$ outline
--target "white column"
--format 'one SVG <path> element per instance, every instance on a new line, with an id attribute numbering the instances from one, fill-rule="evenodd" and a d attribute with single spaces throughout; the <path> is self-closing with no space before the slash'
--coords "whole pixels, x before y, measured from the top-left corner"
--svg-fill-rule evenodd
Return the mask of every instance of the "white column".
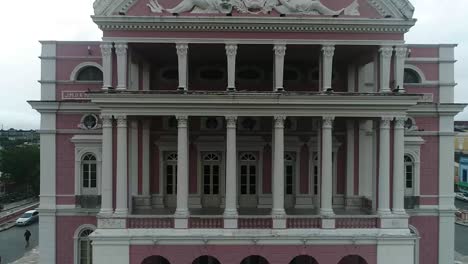
<path id="1" fill-rule="evenodd" d="M 380 215 L 386 215 L 390 213 L 390 149 L 390 121 L 393 119 L 389 117 L 383 117 L 380 121 L 379 160 L 379 173 L 378 196 L 378 210 L 377 210 Z"/>
<path id="2" fill-rule="evenodd" d="M 115 48 L 117 56 L 117 77 L 118 81 L 117 90 L 126 90 L 127 88 L 127 72 L 128 64 L 127 66 L 128 59 L 127 55 L 128 45 L 125 43 L 117 43 L 116 45 L 115 43 Z"/>
<path id="3" fill-rule="evenodd" d="M 273 199 L 272 216 L 285 216 L 284 203 L 284 126 L 285 116 L 274 116 L 274 141 L 273 180 Z"/>
<path id="4" fill-rule="evenodd" d="M 405 91 L 404 86 L 404 70 L 405 62 L 407 54 L 407 48 L 404 46 L 398 46 L 396 47 L 395 48 L 395 55 L 394 70 L 395 88 L 397 88 L 399 92 L 403 92 Z"/>
<path id="5" fill-rule="evenodd" d="M 276 92 L 280 92 L 284 90 L 284 60 L 285 55 L 286 51 L 286 45 L 282 44 L 277 44 L 274 46 L 275 58 L 275 90 Z"/>
<path id="6" fill-rule="evenodd" d="M 322 77 L 323 75 L 322 84 L 322 91 L 332 90 L 332 81 L 333 63 L 333 59 L 334 55 L 335 47 L 334 45 L 326 45 L 322 46 Z"/>
<path id="7" fill-rule="evenodd" d="M 359 196 L 364 196 L 370 198 L 372 197 L 372 191 L 373 179 L 372 175 L 374 175 L 372 172 L 372 158 L 374 155 L 372 141 L 373 128 L 373 124 L 371 120 L 360 120 L 359 123 Z"/>
<path id="8" fill-rule="evenodd" d="M 178 69 L 179 81 L 179 85 L 178 89 L 180 90 L 187 91 L 188 89 L 188 48 L 189 48 L 187 43 L 177 43 L 176 46 L 178 58 Z"/>
<path id="9" fill-rule="evenodd" d="M 142 132 L 142 195 L 145 196 L 149 196 L 150 194 L 150 133 L 151 121 L 149 120 L 145 120 L 143 121 Z"/>
<path id="10" fill-rule="evenodd" d="M 355 121 L 353 120 L 347 120 L 347 149 L 346 172 L 346 198 L 354 196 L 354 156 L 355 144 L 354 140 L 355 132 L 354 134 L 355 125 Z"/>
<path id="11" fill-rule="evenodd" d="M 117 173 L 116 181 L 117 179 L 116 188 L 116 206 L 115 215 L 118 216 L 124 217 L 128 215 L 128 205 L 127 201 L 128 197 L 128 190 L 127 186 L 128 176 L 127 178 L 128 170 L 127 166 L 128 160 L 127 145 L 127 116 L 118 116 L 117 119 Z"/>
<path id="12" fill-rule="evenodd" d="M 405 117 L 396 117 L 394 125 L 394 140 L 393 175 L 393 214 L 405 214 L 404 203 L 404 187 L 405 183 L 404 176 L 405 178 L 404 171 L 404 126 L 406 119 Z"/>
<path id="13" fill-rule="evenodd" d="M 230 91 L 234 91 L 236 90 L 235 83 L 236 64 L 237 46 L 236 44 L 226 44 L 225 48 L 226 50 L 227 59 L 228 77 L 228 83 L 227 90 Z"/>
<path id="14" fill-rule="evenodd" d="M 379 49 L 380 57 L 380 64 L 380 92 L 391 92 L 390 85 L 390 75 L 391 59 L 393 51 L 393 48 L 390 46 L 383 46 Z"/>
<path id="15" fill-rule="evenodd" d="M 332 165 L 332 129 L 334 117 L 324 116 L 322 122 L 322 144 L 321 167 L 321 203 L 320 214 L 330 216 L 334 215 L 332 207 L 332 196 L 333 192 L 332 179 L 332 174 L 333 170 Z"/>
<path id="16" fill-rule="evenodd" d="M 102 169 L 101 200 L 101 204 L 100 215 L 105 215 L 110 216 L 113 212 L 113 189 L 112 160 L 113 154 L 112 149 L 113 127 L 113 123 L 112 116 L 108 115 L 102 115 Z"/>
<path id="17" fill-rule="evenodd" d="M 188 116 L 177 116 L 178 126 L 178 143 L 177 147 L 178 151 L 177 170 L 177 208 L 175 213 L 176 217 L 181 218 L 187 218 L 189 214 L 188 205 Z"/>
<path id="18" fill-rule="evenodd" d="M 112 49 L 113 47 L 112 43 L 103 43 L 100 45 L 102 57 L 103 75 L 103 85 L 102 89 L 104 90 L 108 90 L 108 88 L 112 87 Z"/>
<path id="19" fill-rule="evenodd" d="M 224 216 L 226 218 L 236 218 L 238 214 L 237 209 L 237 161 L 236 138 L 236 130 L 237 116 L 227 116 L 226 119 L 226 189 L 225 207 Z M 238 226 L 237 225 L 232 227 L 234 228 Z"/>

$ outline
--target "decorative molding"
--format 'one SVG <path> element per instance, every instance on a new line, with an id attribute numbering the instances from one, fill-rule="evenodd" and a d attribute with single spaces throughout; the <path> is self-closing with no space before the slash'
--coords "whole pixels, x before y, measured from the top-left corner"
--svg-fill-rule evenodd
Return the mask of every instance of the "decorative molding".
<path id="1" fill-rule="evenodd" d="M 237 125 L 237 116 L 228 116 L 224 117 L 226 118 L 226 126 L 227 128 L 231 128 L 235 129 Z"/>
<path id="2" fill-rule="evenodd" d="M 147 5 L 150 9 L 152 13 L 162 13 L 164 9 L 158 2 L 157 0 L 150 0 L 148 4 Z"/>
<path id="3" fill-rule="evenodd" d="M 119 43 L 115 44 L 116 55 L 117 54 L 119 56 L 126 56 L 127 54 L 128 45 L 125 43 Z"/>
<path id="4" fill-rule="evenodd" d="M 177 116 L 176 117 L 176 118 L 178 122 L 178 128 L 186 128 L 188 123 L 188 116 L 184 115 L 179 115 Z"/>
<path id="5" fill-rule="evenodd" d="M 238 47 L 237 44 L 226 44 L 225 49 L 226 49 L 226 53 L 228 57 L 235 57 L 237 55 L 237 51 Z"/>
<path id="6" fill-rule="evenodd" d="M 277 128 L 283 129 L 284 127 L 284 122 L 286 119 L 287 118 L 283 115 L 275 115 L 274 118 L 274 127 Z"/>
<path id="7" fill-rule="evenodd" d="M 396 57 L 401 58 L 406 58 L 407 56 L 408 50 L 409 49 L 403 46 L 398 47 L 398 46 L 394 48 Z"/>
<path id="8" fill-rule="evenodd" d="M 113 126 L 113 119 L 112 115 L 101 114 L 100 117 L 102 121 L 102 128 L 112 128 Z"/>
<path id="9" fill-rule="evenodd" d="M 100 64 L 95 62 L 87 61 L 79 64 L 73 69 L 70 75 L 70 81 L 79 82 L 81 83 L 83 81 L 79 81 L 77 80 L 79 72 L 86 67 L 94 67 L 98 68 L 102 73 L 103 71 L 103 66 Z M 100 83 L 103 81 L 96 81 Z M 88 82 L 90 81 L 86 81 L 84 82 Z"/>
<path id="10" fill-rule="evenodd" d="M 275 55 L 280 57 L 284 57 L 286 53 L 286 49 L 287 49 L 285 44 L 275 44 L 273 50 L 274 48 L 275 54 Z"/>
<path id="11" fill-rule="evenodd" d="M 335 117 L 331 116 L 324 116 L 322 119 L 322 128 L 331 129 L 333 126 L 333 124 Z"/>
<path id="12" fill-rule="evenodd" d="M 178 43 L 177 45 L 176 43 L 177 55 L 180 56 L 187 56 L 189 47 L 187 43 Z"/>
<path id="13" fill-rule="evenodd" d="M 101 44 L 100 45 L 101 53 L 103 57 L 107 56 L 111 56 L 112 54 L 113 44 L 111 43 L 103 43 Z"/>
<path id="14" fill-rule="evenodd" d="M 390 123 L 393 119 L 393 117 L 382 117 L 380 121 L 380 128 L 383 129 L 390 129 Z"/>
<path id="15" fill-rule="evenodd" d="M 338 10 L 333 10 L 328 8 L 319 1 L 315 0 L 314 1 L 306 0 L 279 0 L 280 5 L 277 5 L 273 8 L 277 11 L 282 14 L 290 14 L 313 15 L 327 15 L 332 16 L 342 14 L 349 16 L 360 16 L 359 8 L 359 4 L 357 0 L 353 1 L 350 5 L 342 9 Z"/>
<path id="16" fill-rule="evenodd" d="M 393 53 L 393 48 L 390 46 L 384 46 L 379 49 L 379 51 L 380 55 L 384 58 L 391 58 Z"/>
<path id="17" fill-rule="evenodd" d="M 334 56 L 335 46 L 333 45 L 326 45 L 322 46 L 322 49 L 321 49 L 324 56 L 329 58 Z"/>
<path id="18" fill-rule="evenodd" d="M 123 115 L 120 115 L 115 117 L 117 121 L 117 127 L 124 128 L 128 127 L 127 126 L 127 116 Z"/>
<path id="19" fill-rule="evenodd" d="M 83 115 L 79 124 L 78 123 L 78 128 L 85 130 L 94 130 L 102 128 L 102 126 L 103 125 L 99 124 L 99 119 L 97 115 L 93 114 L 87 114 Z M 92 126 L 91 127 L 86 124 L 85 124 L 87 117 L 94 118 L 94 125 Z"/>
<path id="20" fill-rule="evenodd" d="M 407 119 L 407 117 L 403 117 L 403 116 L 401 117 L 396 117 L 395 119 L 395 124 L 394 122 L 395 126 L 394 124 L 395 129 L 404 129 L 405 123 Z"/>

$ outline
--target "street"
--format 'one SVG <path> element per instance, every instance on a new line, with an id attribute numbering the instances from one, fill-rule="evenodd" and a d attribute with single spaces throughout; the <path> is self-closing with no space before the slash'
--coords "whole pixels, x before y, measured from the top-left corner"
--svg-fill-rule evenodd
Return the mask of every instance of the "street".
<path id="1" fill-rule="evenodd" d="M 22 257 L 25 253 L 38 245 L 38 222 L 31 225 L 24 227 L 14 227 L 10 229 L 0 232 L 0 255 L 2 258 L 2 264 L 10 263 Z M 30 239 L 30 244 L 29 248 L 25 248 L 25 240 L 23 235 L 26 229 L 30 230 L 32 235 Z"/>

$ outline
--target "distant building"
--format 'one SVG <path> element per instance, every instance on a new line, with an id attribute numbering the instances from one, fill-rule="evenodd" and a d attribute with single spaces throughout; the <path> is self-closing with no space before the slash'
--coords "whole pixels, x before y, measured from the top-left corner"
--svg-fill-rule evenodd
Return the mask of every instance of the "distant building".
<path id="1" fill-rule="evenodd" d="M 33 143 L 38 143 L 39 141 L 39 133 L 35 130 L 19 130 L 11 128 L 12 129 L 4 130 L 0 130 L 0 140 L 4 140 L 6 139 L 10 141 L 18 140 L 22 140 Z"/>

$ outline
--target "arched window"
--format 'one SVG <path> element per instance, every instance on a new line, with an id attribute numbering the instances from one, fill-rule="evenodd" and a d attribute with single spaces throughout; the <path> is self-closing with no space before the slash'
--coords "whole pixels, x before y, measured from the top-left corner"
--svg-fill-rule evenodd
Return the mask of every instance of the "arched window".
<path id="1" fill-rule="evenodd" d="M 421 83 L 421 78 L 419 74 L 414 70 L 412 69 L 406 68 L 404 71 L 404 83 L 412 84 Z"/>
<path id="2" fill-rule="evenodd" d="M 269 264 L 269 263 L 264 257 L 257 255 L 254 255 L 247 257 L 242 260 L 241 264 Z"/>
<path id="3" fill-rule="evenodd" d="M 349 255 L 339 260 L 341 261 L 337 263 L 340 264 L 367 264 L 367 261 L 363 258 L 361 256 L 355 255 Z"/>
<path id="4" fill-rule="evenodd" d="M 414 161 L 412 157 L 408 155 L 404 155 L 404 165 L 405 171 L 404 169 L 405 177 L 405 194 L 406 196 L 410 196 L 414 195 L 414 191 L 413 193 L 414 187 L 414 165 Z"/>
<path id="5" fill-rule="evenodd" d="M 77 249 L 78 255 L 78 263 L 81 264 L 92 264 L 92 249 L 91 240 L 89 239 L 89 235 L 94 231 L 90 229 L 84 229 L 79 233 L 78 240 L 78 251 Z"/>
<path id="6" fill-rule="evenodd" d="M 315 258 L 312 257 L 307 255 L 301 255 L 296 257 L 289 263 L 292 264 L 318 264 L 318 263 Z"/>
<path id="7" fill-rule="evenodd" d="M 102 71 L 98 68 L 94 66 L 87 66 L 79 70 L 76 79 L 78 81 L 103 81 L 103 75 Z"/>
<path id="8" fill-rule="evenodd" d="M 217 259 L 211 256 L 208 256 L 207 255 L 199 257 L 192 262 L 192 264 L 221 264 Z"/>
<path id="9" fill-rule="evenodd" d="M 85 195 L 96 194 L 95 191 L 97 191 L 97 160 L 95 155 L 88 153 L 90 154 L 85 154 L 82 159 L 81 165 L 82 167 L 81 174 L 82 172 L 82 193 Z"/>
<path id="10" fill-rule="evenodd" d="M 144 259 L 141 264 L 170 264 L 170 263 L 166 258 L 159 256 L 151 256 Z"/>

